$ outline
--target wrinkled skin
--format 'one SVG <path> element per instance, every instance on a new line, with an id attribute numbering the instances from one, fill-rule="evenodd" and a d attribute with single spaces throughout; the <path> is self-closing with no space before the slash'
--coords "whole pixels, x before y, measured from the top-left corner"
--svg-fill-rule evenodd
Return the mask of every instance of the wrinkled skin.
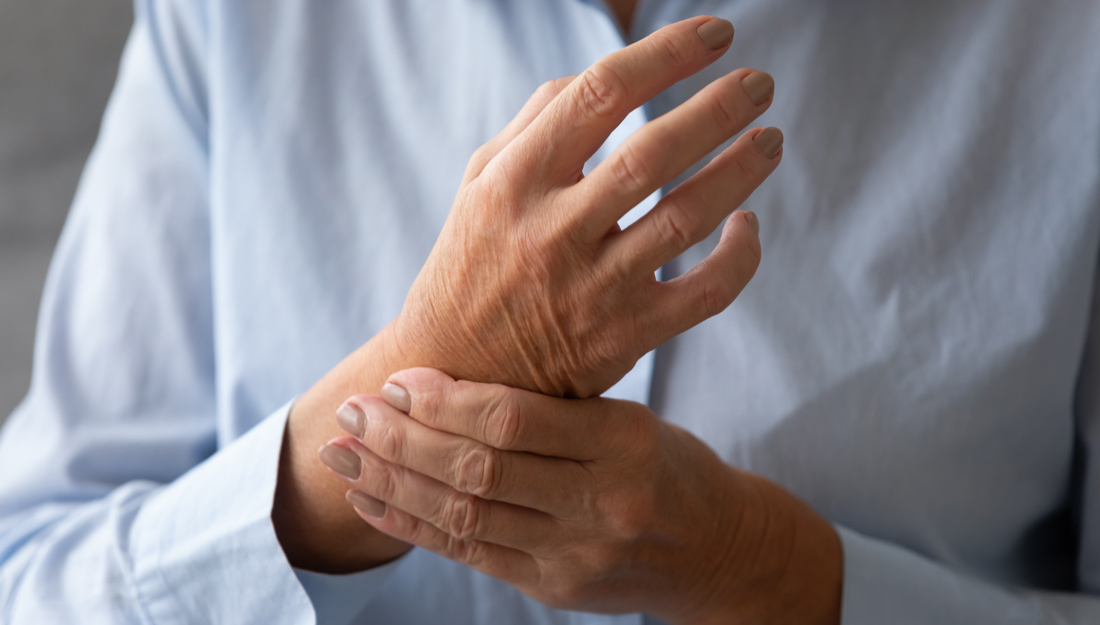
<path id="1" fill-rule="evenodd" d="M 456 381 L 436 370 L 417 368 L 396 373 L 378 396 L 354 396 L 340 409 L 340 423 L 351 436 L 334 439 L 321 453 L 351 489 L 347 498 L 366 522 L 383 532 L 506 581 L 533 599 L 557 608 L 610 613 L 647 612 L 673 624 L 734 623 L 833 623 L 838 619 L 842 549 L 830 524 L 777 485 L 727 465 L 701 441 L 680 427 L 663 422 L 643 404 L 599 398 L 561 399 L 502 386 Z"/>
<path id="2" fill-rule="evenodd" d="M 704 169 L 663 199 L 649 215 L 623 232 L 615 222 L 632 207 L 742 129 L 771 102 L 754 103 L 739 83 L 753 70 L 738 70 L 710 85 L 685 104 L 637 131 L 586 179 L 581 173 L 584 163 L 629 112 L 669 85 L 717 59 L 725 47 L 709 50 L 694 33 L 700 18 L 669 26 L 629 49 L 608 56 L 581 75 L 544 84 L 509 127 L 474 155 L 446 223 L 431 254 L 410 291 L 393 329 L 400 348 L 416 364 L 437 367 L 460 379 L 500 383 L 557 396 L 593 396 L 607 389 L 624 375 L 643 354 L 729 305 L 755 272 L 761 253 L 752 217 L 740 212 L 730 219 L 713 257 L 679 280 L 657 282 L 653 271 L 710 233 L 779 163 L 755 147 L 751 130 Z M 649 56 L 644 66 L 634 61 L 639 52 Z"/>
<path id="3" fill-rule="evenodd" d="M 339 432 L 331 416 L 350 395 L 378 393 L 389 375 L 409 367 L 429 366 L 462 380 L 497 383 L 554 396 L 592 397 L 613 385 L 648 351 L 727 307 L 752 277 L 761 257 L 755 215 L 735 209 L 774 171 L 783 156 L 778 129 L 743 129 L 770 106 L 772 79 L 762 72 L 740 68 L 714 81 L 684 103 L 634 133 L 586 177 L 580 174 L 585 163 L 628 113 L 678 81 L 713 63 L 728 50 L 733 26 L 716 18 L 696 17 L 672 25 L 602 59 L 579 76 L 548 82 L 534 94 L 513 122 L 472 156 L 447 222 L 396 319 L 330 371 L 296 401 L 288 420 L 272 517 L 279 541 L 293 566 L 332 573 L 361 570 L 401 555 L 409 546 L 365 526 L 343 500 L 344 489 L 318 461 L 316 450 Z M 621 232 L 616 223 L 623 214 L 739 132 L 743 134 L 699 171 L 671 191 L 644 217 Z M 653 272 L 722 225 L 719 244 L 705 260 L 678 278 L 658 283 Z"/>

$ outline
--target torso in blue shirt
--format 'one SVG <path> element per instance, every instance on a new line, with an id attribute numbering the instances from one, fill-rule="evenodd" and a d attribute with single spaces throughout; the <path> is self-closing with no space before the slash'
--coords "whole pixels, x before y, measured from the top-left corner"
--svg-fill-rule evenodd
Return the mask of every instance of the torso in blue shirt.
<path id="1" fill-rule="evenodd" d="M 920 602 L 942 602 L 941 622 L 1013 622 L 1009 616 L 1097 607 L 1063 608 L 1039 589 L 1100 591 L 1100 425 L 1076 391 L 1100 380 L 1079 377 L 1090 323 L 1100 227 L 1100 11 L 1068 2 L 641 2 L 629 41 L 689 15 L 709 13 L 733 20 L 738 34 L 724 59 L 668 91 L 628 119 L 606 149 L 646 120 L 676 106 L 717 76 L 746 65 L 770 72 L 777 82 L 774 105 L 761 122 L 785 130 L 783 165 L 743 207 L 759 214 L 764 255 L 758 275 L 730 309 L 663 346 L 618 389 L 705 440 L 728 462 L 783 484 L 843 530 L 846 551 L 846 620 L 855 624 L 880 601 L 904 611 L 906 600 L 874 586 L 876 577 L 904 579 Z M 172 95 L 200 143 L 205 208 L 191 229 L 155 224 L 148 229 L 181 237 L 179 262 L 209 273 L 208 292 L 189 316 L 204 315 L 195 332 L 210 339 L 186 368 L 209 393 L 212 441 L 200 438 L 180 467 L 232 442 L 302 391 L 396 316 L 445 219 L 468 157 L 507 122 L 541 81 L 578 72 L 625 41 L 602 5 L 576 1 L 257 2 L 211 2 L 189 22 L 168 12 L 164 63 L 178 76 Z M 362 623 L 597 623 L 601 617 L 555 613 L 500 582 L 418 550 L 400 562 L 362 610 Z M 665 279 L 683 273 L 714 246 L 712 237 L 663 269 Z M 48 369 L 49 383 L 22 410 L 48 412 L 63 374 Z M 54 298 L 79 303 L 102 295 L 57 282 Z M 95 384 L 133 389 L 136 366 Z M 95 183 L 87 182 L 80 203 L 97 204 Z M 1016 598 L 1000 588 L 1030 588 Z"/>

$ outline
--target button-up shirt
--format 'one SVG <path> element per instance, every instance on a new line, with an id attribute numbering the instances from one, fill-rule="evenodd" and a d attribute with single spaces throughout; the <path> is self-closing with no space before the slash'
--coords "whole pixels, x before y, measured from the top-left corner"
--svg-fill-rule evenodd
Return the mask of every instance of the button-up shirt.
<path id="1" fill-rule="evenodd" d="M 595 60 L 673 21 L 704 12 L 733 20 L 738 34 L 724 58 L 632 113 L 592 161 L 597 162 L 644 122 L 673 108 L 715 78 L 743 65 L 769 71 L 777 81 L 774 105 L 760 122 L 781 127 L 787 136 L 783 165 L 744 206 L 759 214 L 764 254 L 758 275 L 729 310 L 672 340 L 642 361 L 610 394 L 648 403 L 658 415 L 698 435 L 729 463 L 779 482 L 837 526 L 844 550 L 843 622 L 849 624 L 1100 623 L 1100 306 L 1093 303 L 1100 231 L 1100 6 L 1069 1 L 801 2 L 790 0 L 642 1 L 627 33 L 600 2 L 476 0 L 138 0 L 135 24 L 101 131 L 50 269 L 39 320 L 32 387 L 0 437 L 0 623 L 643 623 L 644 615 L 603 616 L 557 611 L 536 603 L 505 583 L 418 549 L 384 567 L 345 577 L 294 571 L 280 548 L 269 516 L 288 404 L 394 317 L 444 222 L 469 155 L 504 126 L 541 81 L 580 72 Z M 714 247 L 713 236 L 662 269 L 664 280 L 681 274 Z"/>

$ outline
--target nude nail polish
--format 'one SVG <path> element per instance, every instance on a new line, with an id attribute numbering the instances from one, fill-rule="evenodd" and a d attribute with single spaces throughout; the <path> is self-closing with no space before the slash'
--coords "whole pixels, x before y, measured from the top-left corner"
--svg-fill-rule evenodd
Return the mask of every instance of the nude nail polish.
<path id="1" fill-rule="evenodd" d="M 750 211 L 744 211 L 745 215 L 744 216 L 749 225 L 753 229 L 754 233 L 759 234 L 759 222 L 757 217 L 754 212 Z"/>
<path id="2" fill-rule="evenodd" d="M 718 18 L 714 18 L 704 23 L 697 28 L 697 33 L 705 45 L 712 50 L 717 50 L 729 45 L 733 38 L 734 34 L 734 27 L 729 21 Z"/>
<path id="3" fill-rule="evenodd" d="M 408 414 L 411 409 L 411 397 L 406 389 L 398 385 L 388 382 L 381 388 L 381 395 L 390 405 Z"/>
<path id="4" fill-rule="evenodd" d="M 768 74 L 764 72 L 754 71 L 743 78 L 741 84 L 746 93 L 755 105 L 759 106 L 767 101 L 772 95 L 774 91 L 774 79 Z"/>
<path id="5" fill-rule="evenodd" d="M 385 515 L 386 507 L 385 503 L 360 491 L 352 489 L 346 492 L 346 500 L 354 507 L 368 515 L 375 518 L 380 518 Z"/>
<path id="6" fill-rule="evenodd" d="M 343 447 L 327 444 L 320 447 L 319 454 L 321 462 L 338 473 L 352 479 L 358 478 L 361 471 L 361 463 L 360 459 L 356 453 Z"/>
<path id="7" fill-rule="evenodd" d="M 365 432 L 366 422 L 366 416 L 363 410 L 356 404 L 346 401 L 337 411 L 337 421 L 341 428 L 350 434 L 358 438 L 362 438 Z"/>
<path id="8" fill-rule="evenodd" d="M 782 133 L 778 128 L 768 127 L 761 131 L 754 137 L 754 141 L 768 159 L 775 157 L 782 149 L 784 137 Z"/>

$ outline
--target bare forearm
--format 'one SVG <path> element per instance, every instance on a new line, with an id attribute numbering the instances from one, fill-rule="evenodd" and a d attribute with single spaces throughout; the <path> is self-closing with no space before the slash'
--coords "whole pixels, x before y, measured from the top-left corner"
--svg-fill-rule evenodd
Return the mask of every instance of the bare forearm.
<path id="1" fill-rule="evenodd" d="M 843 556 L 839 537 L 828 521 L 814 513 L 806 504 L 770 480 L 727 466 L 730 479 L 742 484 L 746 499 L 738 527 L 736 546 L 728 552 L 726 574 L 714 576 L 712 593 L 717 607 L 686 622 L 696 625 L 745 623 L 801 623 L 817 625 L 839 625 L 843 571 Z"/>
<path id="2" fill-rule="evenodd" d="M 337 409 L 346 398 L 357 393 L 377 393 L 390 374 L 408 365 L 402 364 L 392 348 L 391 327 L 388 327 L 350 355 L 297 401 L 290 415 L 284 440 L 272 517 L 277 535 L 290 563 L 296 567 L 325 573 L 345 573 L 367 569 L 393 559 L 409 549 L 409 545 L 385 535 L 365 524 L 344 500 L 346 485 L 332 475 L 318 459 L 317 449 L 331 439 L 342 434 L 334 418 Z"/>

